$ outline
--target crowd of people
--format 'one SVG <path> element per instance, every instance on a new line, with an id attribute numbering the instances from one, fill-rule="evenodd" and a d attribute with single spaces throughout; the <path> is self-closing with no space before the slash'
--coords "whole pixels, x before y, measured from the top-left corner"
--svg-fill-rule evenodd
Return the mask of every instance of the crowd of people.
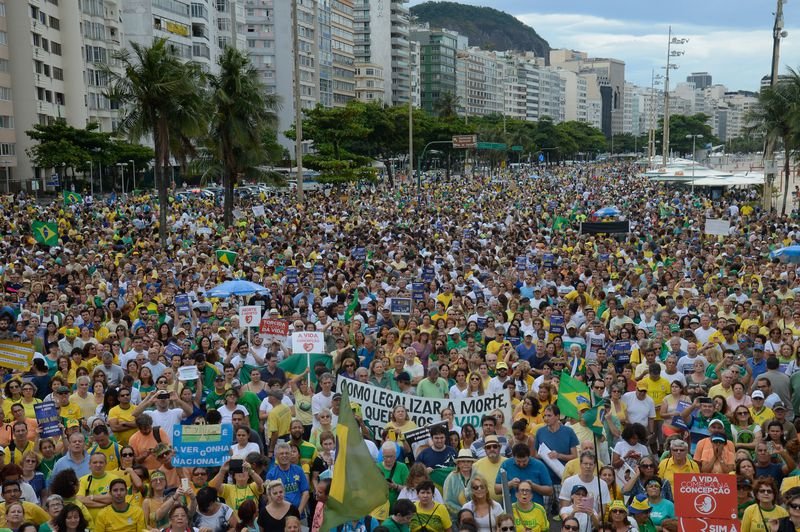
<path id="1" fill-rule="evenodd" d="M 0 305 L 0 339 L 33 344 L 35 355 L 27 371 L 0 367 L 3 412 L 0 526 L 17 532 L 145 531 L 198 532 L 320 530 L 337 458 L 336 424 L 341 406 L 340 379 L 353 379 L 392 391 L 432 398 L 470 398 L 508 390 L 514 408 L 510 419 L 501 411 L 480 412 L 480 425 L 456 423 L 453 410 L 444 409 L 424 442 L 408 443 L 403 434 L 418 427 L 404 406 L 398 404 L 382 428 L 357 417 L 368 447 L 388 485 L 389 501 L 371 514 L 337 526 L 340 532 L 541 532 L 559 526 L 569 532 L 677 530 L 673 475 L 687 471 L 736 475 L 741 530 L 794 530 L 800 526 L 800 445 L 794 420 L 800 401 L 800 288 L 795 265 L 770 259 L 770 251 L 800 240 L 795 221 L 762 211 L 755 190 L 727 190 L 716 198 L 640 178 L 632 165 L 609 163 L 465 177 L 426 183 L 419 196 L 414 188 L 350 187 L 309 193 L 304 205 L 283 194 L 250 198 L 237 205 L 233 226 L 223 226 L 221 206 L 200 196 L 171 202 L 168 243 L 158 242 L 158 205 L 152 195 L 90 198 L 72 205 L 38 202 L 23 195 L 2 197 L 0 260 L 4 291 Z M 228 460 L 214 468 L 173 466 L 172 427 L 177 424 L 230 424 L 235 432 Z M 237 315 L 242 304 L 261 306 L 265 317 L 288 321 L 290 331 L 323 331 L 328 359 L 293 375 L 280 367 L 293 356 L 290 341 L 244 328 Z M 559 382 L 565 375 L 585 383 L 604 412 L 602 437 L 595 437 L 584 416 L 565 417 L 558 406 Z M 631 229 L 627 234 L 582 234 L 581 221 L 597 221 L 596 210 L 615 205 Z M 228 279 L 248 279 L 266 290 L 248 297 L 210 298 L 205 292 Z M 42 437 L 35 406 L 53 401 L 61 419 L 61 436 Z M 59 244 L 47 247 L 32 238 L 33 220 L 57 223 Z M 705 235 L 705 218 L 728 220 L 729 235 Z M 408 314 L 392 314 L 394 298 L 414 299 Z M 232 265 L 217 261 L 216 250 L 239 253 Z M 197 367 L 197 379 L 179 380 L 186 366 Z"/>

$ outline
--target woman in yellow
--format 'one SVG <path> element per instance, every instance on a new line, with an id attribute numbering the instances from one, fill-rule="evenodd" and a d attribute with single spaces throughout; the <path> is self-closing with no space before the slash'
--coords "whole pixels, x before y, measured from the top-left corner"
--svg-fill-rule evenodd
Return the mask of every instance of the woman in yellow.
<path id="1" fill-rule="evenodd" d="M 518 484 L 517 491 L 517 502 L 512 504 L 512 515 L 517 532 L 546 532 L 550 530 L 550 527 L 545 510 L 540 504 L 533 502 L 532 498 L 533 490 L 533 486 L 531 482 L 524 480 Z"/>
<path id="2" fill-rule="evenodd" d="M 141 478 L 136 473 L 134 469 L 134 461 L 135 453 L 133 448 L 129 446 L 122 446 L 119 450 L 119 468 L 113 471 L 114 475 L 125 480 L 128 488 L 128 495 L 126 502 L 137 506 L 141 506 L 143 501 L 142 491 L 144 485 Z"/>
<path id="3" fill-rule="evenodd" d="M 523 419 L 527 422 L 526 433 L 530 435 L 534 435 L 539 426 L 543 424 L 541 412 L 542 410 L 541 406 L 537 398 L 533 395 L 529 395 L 525 396 L 514 415 L 513 420 L 516 421 Z"/>
<path id="4" fill-rule="evenodd" d="M 744 512 L 741 523 L 741 531 L 744 532 L 773 530 L 770 527 L 771 522 L 782 518 L 788 516 L 788 512 L 782 507 L 777 504 L 778 498 L 778 492 L 774 480 L 770 477 L 760 477 L 753 483 L 753 491 L 756 497 L 756 503 L 749 506 Z"/>
<path id="5" fill-rule="evenodd" d="M 21 389 L 21 381 L 15 377 L 7 382 L 4 387 L 4 392 L 2 396 L 0 396 L 0 401 L 2 401 L 2 407 L 4 418 L 5 420 L 10 421 L 14 418 L 11 413 L 11 406 L 20 402 L 22 398 Z"/>
<path id="6" fill-rule="evenodd" d="M 252 468 L 248 462 L 243 461 L 241 470 L 233 473 L 234 484 L 223 483 L 230 470 L 230 461 L 228 461 L 220 469 L 216 476 L 209 481 L 209 486 L 215 488 L 235 512 L 243 502 L 249 499 L 253 500 L 257 502 L 263 491 L 263 479 Z"/>
<path id="7" fill-rule="evenodd" d="M 36 415 L 34 405 L 42 403 L 41 399 L 34 397 L 36 390 L 36 386 L 30 382 L 23 383 L 21 388 L 22 392 L 22 396 L 20 403 L 24 408 L 26 417 L 32 419 L 36 419 Z"/>
<path id="8" fill-rule="evenodd" d="M 390 421 L 384 426 L 384 441 L 392 441 L 403 444 L 404 454 L 411 453 L 411 448 L 402 433 L 418 428 L 416 424 L 408 418 L 408 414 L 406 409 L 403 405 L 397 404 L 393 409 L 390 415 Z"/>

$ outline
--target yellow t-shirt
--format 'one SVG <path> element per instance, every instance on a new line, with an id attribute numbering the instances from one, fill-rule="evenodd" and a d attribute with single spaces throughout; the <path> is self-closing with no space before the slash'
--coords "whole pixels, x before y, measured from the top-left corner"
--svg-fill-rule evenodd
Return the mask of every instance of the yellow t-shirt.
<path id="1" fill-rule="evenodd" d="M 768 526 L 771 521 L 780 519 L 784 517 L 788 516 L 788 512 L 782 507 L 777 505 L 771 510 L 767 511 L 759 508 L 758 504 L 753 504 L 747 507 L 743 515 L 741 523 L 741 532 L 762 531 L 770 530 L 765 527 L 765 521 Z"/>
<path id="2" fill-rule="evenodd" d="M 227 505 L 231 507 L 235 512 L 240 507 L 242 503 L 249 499 L 253 500 L 257 503 L 259 497 L 263 491 L 254 481 L 243 488 L 239 488 L 234 484 L 222 484 L 221 495 L 225 500 Z"/>
<path id="3" fill-rule="evenodd" d="M 516 532 L 525 532 L 529 530 L 533 532 L 545 532 L 550 530 L 550 527 L 545 510 L 540 504 L 534 502 L 531 509 L 527 511 L 522 510 L 516 502 L 512 506 L 512 514 L 516 528 Z"/>
<path id="4" fill-rule="evenodd" d="M 289 431 L 292 419 L 292 415 L 289 407 L 281 403 L 273 408 L 269 413 L 267 421 L 267 434 L 271 437 L 272 433 L 276 432 L 279 437 L 289 434 Z"/>
<path id="5" fill-rule="evenodd" d="M 35 451 L 36 447 L 32 441 L 28 441 L 24 448 L 18 448 L 15 446 L 12 452 L 11 445 L 9 445 L 6 452 L 3 457 L 3 464 L 6 465 L 12 463 L 22 466 L 23 458 L 23 454 Z"/>
<path id="6" fill-rule="evenodd" d="M 641 381 L 639 381 L 647 384 L 647 394 L 653 401 L 655 405 L 660 406 L 666 396 L 671 393 L 671 386 L 669 381 L 662 376 L 658 380 L 654 380 L 648 376 Z M 661 420 L 660 408 L 656 407 L 656 420 Z"/>
<path id="7" fill-rule="evenodd" d="M 143 512 L 140 506 L 129 505 L 125 511 L 120 512 L 110 505 L 100 511 L 95 522 L 94 532 L 141 532 L 147 530 Z"/>
<path id="8" fill-rule="evenodd" d="M 761 425 L 770 420 L 774 419 L 774 413 L 772 409 L 768 407 L 764 406 L 760 411 L 756 412 L 754 408 L 750 406 L 750 413 L 753 419 L 754 423 Z"/>
<path id="9" fill-rule="evenodd" d="M 97 407 L 93 394 L 89 393 L 87 394 L 86 398 L 81 398 L 77 392 L 71 395 L 69 399 L 70 403 L 78 406 L 80 410 L 82 418 L 87 419 L 95 415 Z"/>
<path id="10" fill-rule="evenodd" d="M 789 490 L 793 488 L 800 487 L 800 476 L 796 475 L 792 476 L 785 477 L 781 483 L 780 488 L 780 493 L 785 494 Z"/>
<path id="11" fill-rule="evenodd" d="M 486 457 L 482 458 L 477 460 L 473 465 L 473 475 L 479 475 L 486 479 L 495 479 L 503 461 L 501 458 L 495 465 Z M 502 501 L 502 494 L 496 494 L 494 489 L 489 489 L 489 495 L 496 501 Z M 493 480 L 489 480 L 490 487 L 493 483 Z"/>
<path id="12" fill-rule="evenodd" d="M 421 507 L 419 502 L 415 502 L 416 512 L 410 523 L 411 532 L 418 532 L 421 530 L 426 529 L 431 532 L 442 532 L 449 531 L 452 526 L 452 521 L 445 505 L 440 503 L 434 503 L 434 507 L 429 510 L 425 510 Z"/>
<path id="13" fill-rule="evenodd" d="M 51 518 L 45 510 L 33 503 L 25 501 L 21 501 L 24 511 L 24 521 L 34 522 L 36 525 L 40 525 L 46 522 Z M 0 503 L 0 527 L 6 527 L 6 505 L 4 501 L 3 503 Z"/>
<path id="14" fill-rule="evenodd" d="M 131 422 L 135 421 L 133 414 L 134 408 L 131 404 L 128 409 L 122 409 L 119 405 L 110 409 L 108 416 L 109 420 L 113 419 L 117 419 L 124 422 Z M 130 438 L 133 434 L 137 432 L 137 428 L 132 428 L 118 432 L 114 431 L 118 441 L 122 445 L 127 445 Z"/>
<path id="15" fill-rule="evenodd" d="M 105 469 L 108 472 L 113 472 L 120 467 L 119 463 L 121 447 L 118 443 L 111 441 L 109 446 L 107 448 L 103 448 L 96 444 L 92 445 L 89 449 L 89 454 L 100 453 L 106 456 L 107 463 Z M 129 478 L 126 483 L 130 486 Z"/>
<path id="16" fill-rule="evenodd" d="M 672 458 L 667 458 L 660 463 L 658 469 L 659 475 L 662 479 L 667 480 L 672 484 L 674 484 L 674 473 L 699 473 L 699 466 L 694 460 L 687 458 L 686 463 L 682 466 L 677 465 Z"/>
<path id="17" fill-rule="evenodd" d="M 76 404 L 71 402 L 65 406 L 60 407 L 59 412 L 60 417 L 62 418 L 62 422 L 66 425 L 66 422 L 70 420 L 79 421 L 83 418 L 82 409 Z"/>
<path id="18" fill-rule="evenodd" d="M 118 477 L 110 473 L 106 473 L 101 477 L 94 477 L 90 474 L 80 478 L 80 483 L 78 493 L 79 496 L 103 495 L 109 495 L 109 483 Z M 98 508 L 86 507 L 92 516 L 93 520 L 97 520 L 99 512 L 105 508 Z"/>

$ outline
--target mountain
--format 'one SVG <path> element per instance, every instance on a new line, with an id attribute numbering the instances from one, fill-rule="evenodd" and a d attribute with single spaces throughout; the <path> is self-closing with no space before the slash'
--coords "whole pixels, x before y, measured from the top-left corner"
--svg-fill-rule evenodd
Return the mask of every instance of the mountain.
<path id="1" fill-rule="evenodd" d="M 455 31 L 468 37 L 470 46 L 477 46 L 484 49 L 502 51 L 506 50 L 523 51 L 533 51 L 537 56 L 549 61 L 550 46 L 547 41 L 537 34 L 535 30 L 507 13 L 492 8 L 467 5 L 448 1 L 436 2 L 430 1 L 410 8 L 410 12 L 418 23 L 429 23 L 432 28 L 444 28 Z"/>

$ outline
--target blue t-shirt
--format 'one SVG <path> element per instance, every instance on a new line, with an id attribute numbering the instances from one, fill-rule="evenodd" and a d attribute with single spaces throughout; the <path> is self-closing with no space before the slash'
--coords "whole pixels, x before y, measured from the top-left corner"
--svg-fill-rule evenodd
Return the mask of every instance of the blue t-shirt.
<path id="1" fill-rule="evenodd" d="M 650 503 L 652 508 L 650 517 L 653 522 L 657 526 L 661 524 L 663 520 L 675 518 L 674 505 L 671 501 L 662 498 L 662 499 L 659 503 L 655 504 Z"/>
<path id="2" fill-rule="evenodd" d="M 756 463 L 755 472 L 755 476 L 756 478 L 764 476 L 773 478 L 778 486 L 779 486 L 785 476 L 783 472 L 782 464 L 777 464 L 771 463 L 766 466 L 760 466 Z"/>
<path id="3" fill-rule="evenodd" d="M 553 432 L 546 426 L 539 429 L 536 434 L 534 448 L 538 450 L 543 442 L 552 451 L 562 454 L 569 454 L 573 448 L 579 445 L 578 439 L 573 429 L 562 424 L 557 431 Z M 553 484 L 560 484 L 561 480 L 553 471 L 548 468 L 551 480 Z M 566 464 L 566 462 L 562 460 L 562 463 Z"/>
<path id="4" fill-rule="evenodd" d="M 430 447 L 424 449 L 416 459 L 419 462 L 423 463 L 426 467 L 435 468 L 441 466 L 455 466 L 454 461 L 456 454 L 455 450 L 451 446 L 447 446 L 441 451 L 437 451 Z"/>
<path id="5" fill-rule="evenodd" d="M 536 348 L 534 343 L 530 347 L 526 347 L 524 343 L 522 343 L 516 346 L 516 351 L 520 359 L 531 363 L 536 355 Z"/>
<path id="6" fill-rule="evenodd" d="M 267 473 L 265 481 L 276 480 L 281 480 L 284 486 L 285 494 L 285 500 L 297 508 L 298 508 L 304 492 L 308 492 L 309 487 L 307 478 L 302 468 L 294 464 L 290 464 L 287 471 L 282 470 L 277 463 L 274 463 Z"/>
<path id="7" fill-rule="evenodd" d="M 527 466 L 523 469 L 517 465 L 514 458 L 506 459 L 501 466 L 501 470 L 505 470 L 509 481 L 515 478 L 522 480 L 527 480 L 542 486 L 552 486 L 549 470 L 545 464 L 536 458 L 531 457 Z M 532 499 L 536 503 L 544 505 L 544 496 L 534 491 Z M 510 489 L 510 494 L 512 503 L 517 502 L 516 493 L 517 489 Z M 494 483 L 499 484 L 503 481 L 499 471 Z"/>

